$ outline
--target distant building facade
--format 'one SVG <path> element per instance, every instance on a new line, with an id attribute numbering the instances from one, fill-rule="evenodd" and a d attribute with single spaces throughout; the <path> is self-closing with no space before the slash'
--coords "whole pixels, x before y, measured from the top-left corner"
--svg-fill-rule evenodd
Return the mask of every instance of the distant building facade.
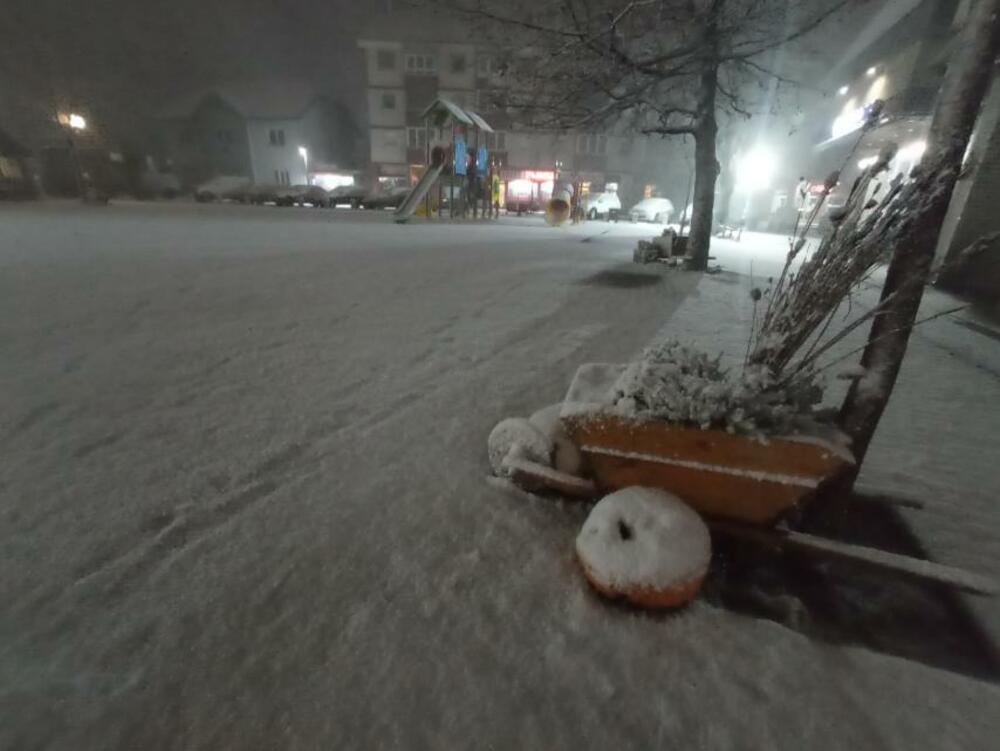
<path id="1" fill-rule="evenodd" d="M 897 0 L 883 6 L 834 70 L 830 85 L 837 92 L 830 104 L 814 112 L 813 125 L 816 143 L 810 177 L 817 182 L 834 169 L 842 169 L 840 191 L 849 187 L 864 167 L 873 162 L 882 147 L 891 142 L 898 146 L 897 156 L 890 165 L 890 175 L 909 172 L 921 159 L 943 77 L 969 10 L 970 0 Z M 940 237 L 937 258 L 939 266 L 978 239 L 1000 229 L 996 208 L 1000 203 L 1000 80 L 994 67 L 992 88 L 984 99 L 963 168 Z M 986 253 L 957 273 L 945 276 L 951 288 L 995 298 L 1000 291 L 1000 240 Z M 885 102 L 877 126 L 862 135 L 860 130 L 865 107 L 878 98 Z"/>
<path id="2" fill-rule="evenodd" d="M 166 150 L 175 172 L 186 187 L 220 175 L 244 176 L 259 184 L 293 185 L 307 183 L 309 175 L 318 168 L 351 167 L 356 157 L 356 128 L 344 107 L 319 95 L 308 85 L 291 82 L 265 82 L 220 86 L 191 95 L 171 104 L 160 113 Z"/>
<path id="3" fill-rule="evenodd" d="M 366 66 L 367 125 L 370 167 L 375 178 L 412 180 L 426 161 L 427 133 L 420 115 L 438 96 L 481 115 L 497 132 L 486 136 L 486 145 L 499 167 L 505 199 L 543 198 L 556 174 L 579 185 L 584 193 L 616 188 L 624 205 L 655 194 L 670 198 L 679 212 L 685 206 L 691 167 L 681 158 L 684 148 L 671 141 L 652 137 L 626 137 L 607 132 L 561 134 L 517 129 L 509 115 L 491 104 L 505 84 L 497 69 L 497 59 L 488 46 L 475 43 L 463 26 L 434 15 L 431 19 L 415 11 L 399 10 L 376 16 L 359 39 Z M 432 129 L 430 145 L 451 145 L 451 133 Z"/>

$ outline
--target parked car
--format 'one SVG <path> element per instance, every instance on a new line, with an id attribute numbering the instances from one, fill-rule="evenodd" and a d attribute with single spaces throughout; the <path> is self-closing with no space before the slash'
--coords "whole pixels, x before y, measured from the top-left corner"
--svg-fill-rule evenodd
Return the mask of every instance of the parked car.
<path id="1" fill-rule="evenodd" d="M 647 198 L 642 200 L 630 209 L 629 214 L 631 221 L 635 222 L 639 221 L 652 222 L 663 224 L 669 222 L 674 210 L 672 202 L 665 198 Z"/>
<path id="2" fill-rule="evenodd" d="M 320 186 L 299 184 L 300 185 L 288 186 L 279 189 L 276 203 L 280 206 L 307 205 L 319 208 L 328 206 L 329 199 L 327 191 Z"/>
<path id="3" fill-rule="evenodd" d="M 228 176 L 224 175 L 215 177 L 198 186 L 195 190 L 195 199 L 200 202 L 208 202 L 220 200 L 244 200 L 252 184 L 249 179 L 241 176 Z"/>
<path id="4" fill-rule="evenodd" d="M 277 204 L 281 193 L 289 188 L 270 184 L 254 184 L 246 193 L 245 199 L 248 203 L 256 205 L 261 205 L 269 203 Z"/>
<path id="5" fill-rule="evenodd" d="M 176 175 L 169 173 L 146 171 L 140 177 L 140 187 L 145 194 L 151 197 L 173 199 L 182 193 L 180 181 Z"/>
<path id="6" fill-rule="evenodd" d="M 396 186 L 380 192 L 368 195 L 362 202 L 363 207 L 367 209 L 396 209 L 401 205 L 411 190 L 411 186 Z"/>
<path id="7" fill-rule="evenodd" d="M 600 218 L 609 219 L 613 212 L 618 212 L 621 208 L 621 202 L 616 192 L 601 192 L 587 196 L 584 202 L 584 207 L 587 218 L 592 220 Z"/>
<path id="8" fill-rule="evenodd" d="M 340 205 L 348 205 L 352 208 L 360 208 L 367 196 L 366 192 L 360 185 L 343 185 L 335 188 L 328 193 L 328 206 L 333 207 Z"/>

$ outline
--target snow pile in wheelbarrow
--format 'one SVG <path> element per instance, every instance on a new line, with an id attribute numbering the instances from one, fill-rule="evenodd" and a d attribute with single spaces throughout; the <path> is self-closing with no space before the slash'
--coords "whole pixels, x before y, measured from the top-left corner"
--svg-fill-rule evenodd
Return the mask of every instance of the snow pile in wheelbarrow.
<path id="1" fill-rule="evenodd" d="M 822 389 L 809 373 L 781 380 L 765 366 L 747 366 L 738 375 L 721 368 L 720 360 L 675 341 L 670 341 L 659 347 L 645 350 L 641 359 L 629 364 L 619 371 L 613 385 L 603 394 L 589 393 L 586 401 L 601 403 L 612 413 L 740 433 L 777 435 L 801 432 L 805 423 L 814 421 L 814 408 L 822 399 Z"/>

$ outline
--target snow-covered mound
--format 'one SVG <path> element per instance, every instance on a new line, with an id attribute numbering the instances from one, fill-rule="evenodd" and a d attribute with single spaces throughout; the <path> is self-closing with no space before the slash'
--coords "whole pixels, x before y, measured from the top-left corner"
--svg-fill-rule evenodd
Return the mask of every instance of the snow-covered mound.
<path id="1" fill-rule="evenodd" d="M 543 432 L 525 418 L 507 418 L 496 425 L 488 437 L 488 453 L 490 465 L 494 473 L 499 476 L 509 475 L 509 471 L 504 465 L 504 459 L 509 457 L 526 460 L 549 466 L 553 451 L 552 442 Z"/>
<path id="2" fill-rule="evenodd" d="M 708 529 L 697 513 L 672 494 L 658 489 L 631 487 L 610 494 L 599 502 L 588 517 L 576 541 L 576 550 L 587 577 L 602 594 L 613 597 L 623 597 L 639 605 L 650 607 L 679 606 L 694 597 L 709 566 L 711 547 Z"/>
<path id="3" fill-rule="evenodd" d="M 529 417 L 529 421 L 543 432 L 550 440 L 554 446 L 553 466 L 561 472 L 577 476 L 581 474 L 583 466 L 582 456 L 578 448 L 567 435 L 560 419 L 560 415 L 563 407 L 562 403 L 556 403 L 535 412 Z"/>

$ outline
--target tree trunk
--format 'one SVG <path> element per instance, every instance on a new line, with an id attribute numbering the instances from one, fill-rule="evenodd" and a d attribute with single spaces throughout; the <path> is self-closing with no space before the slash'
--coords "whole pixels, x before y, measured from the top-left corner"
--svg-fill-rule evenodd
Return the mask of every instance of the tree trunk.
<path id="1" fill-rule="evenodd" d="M 949 204 L 980 104 L 991 78 L 1000 40 L 1000 0 L 979 0 L 971 9 L 945 76 L 932 122 L 927 149 L 915 179 L 923 183 L 920 199 L 911 209 L 917 218 L 906 234 L 896 241 L 880 300 L 896 295 L 882 314 L 874 319 L 861 362 L 867 373 L 852 384 L 841 410 L 839 423 L 852 439 L 859 469 L 895 383 L 928 279 L 940 229 Z"/>
<path id="2" fill-rule="evenodd" d="M 716 95 L 718 64 L 711 50 L 700 78 L 697 111 L 697 126 L 695 132 L 695 180 L 688 253 L 692 257 L 691 268 L 701 271 L 707 269 L 712 230 L 716 180 L 719 172 L 716 150 L 717 125 L 716 118 Z"/>

